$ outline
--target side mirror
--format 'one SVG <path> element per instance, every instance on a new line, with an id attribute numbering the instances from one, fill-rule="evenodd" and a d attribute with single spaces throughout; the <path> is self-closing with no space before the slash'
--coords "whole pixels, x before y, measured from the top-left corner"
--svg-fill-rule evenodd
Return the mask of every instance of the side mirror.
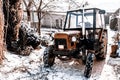
<path id="1" fill-rule="evenodd" d="M 99 10 L 99 14 L 105 14 L 105 10 Z"/>

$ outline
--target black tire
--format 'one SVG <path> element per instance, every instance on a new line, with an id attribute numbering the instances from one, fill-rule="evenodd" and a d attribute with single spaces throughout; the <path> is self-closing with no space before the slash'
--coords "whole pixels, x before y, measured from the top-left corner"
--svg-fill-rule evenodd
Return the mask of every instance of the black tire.
<path id="1" fill-rule="evenodd" d="M 84 74 L 85 77 L 88 78 L 91 76 L 93 64 L 94 58 L 93 54 L 94 55 L 95 54 L 89 53 L 88 53 L 86 61 L 85 69 Z"/>
<path id="2" fill-rule="evenodd" d="M 106 58 L 107 50 L 107 32 L 104 32 L 104 34 L 102 38 L 102 41 L 100 43 L 100 47 L 98 52 L 96 56 L 97 61 L 98 60 L 102 60 Z M 105 41 L 106 41 L 106 42 L 105 43 Z"/>
<path id="3" fill-rule="evenodd" d="M 43 60 L 44 64 L 44 67 L 49 67 L 53 66 L 55 59 L 55 55 L 53 53 L 53 46 L 48 46 L 44 52 Z"/>

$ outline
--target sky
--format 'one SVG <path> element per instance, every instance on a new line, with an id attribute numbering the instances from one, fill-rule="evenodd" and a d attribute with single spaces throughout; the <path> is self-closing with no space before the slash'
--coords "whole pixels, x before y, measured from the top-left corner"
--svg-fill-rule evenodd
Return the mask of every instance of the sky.
<path id="1" fill-rule="evenodd" d="M 104 9 L 108 12 L 113 12 L 117 10 L 119 7 L 120 9 L 120 0 L 85 0 L 83 1 L 88 1 L 88 3 L 94 7 L 98 7 L 99 8 Z M 79 1 L 80 1 L 81 0 L 79 0 Z"/>
<path id="2" fill-rule="evenodd" d="M 94 7 L 106 10 L 106 12 L 115 12 L 119 7 L 120 9 L 120 0 L 65 0 L 67 3 L 64 3 L 60 4 L 62 3 L 58 4 L 62 6 L 68 5 L 68 3 L 69 1 L 73 1 L 81 3 L 84 1 L 84 2 L 88 2 L 88 3 L 90 7 Z M 59 1 L 60 0 L 58 0 L 58 1 Z M 79 5 L 79 4 L 78 3 L 78 5 Z M 63 1 L 64 1 L 64 0 L 63 0 Z"/>
<path id="3" fill-rule="evenodd" d="M 115 12 L 117 9 L 120 8 L 120 0 L 55 0 L 57 3 L 54 3 L 54 4 L 56 4 L 63 7 L 66 9 L 68 8 L 68 3 L 69 1 L 76 1 L 80 3 L 82 3 L 83 1 L 86 2 L 87 1 L 90 7 L 96 7 L 97 8 L 103 9 L 106 10 L 106 12 Z M 43 0 L 44 2 L 49 0 Z M 36 2 L 40 0 L 36 0 Z M 60 10 L 58 9 L 59 12 L 61 9 Z M 38 2 L 38 4 L 40 3 Z M 80 5 L 80 4 L 77 4 Z M 59 2 L 59 3 L 58 3 Z M 53 3 L 52 3 L 53 4 Z M 66 10 L 65 11 L 66 11 Z"/>

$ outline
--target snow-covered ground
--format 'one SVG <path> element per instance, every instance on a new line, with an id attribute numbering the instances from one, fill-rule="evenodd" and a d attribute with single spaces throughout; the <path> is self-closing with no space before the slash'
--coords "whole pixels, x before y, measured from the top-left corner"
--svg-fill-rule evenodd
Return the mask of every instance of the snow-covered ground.
<path id="1" fill-rule="evenodd" d="M 111 58 L 109 57 L 110 53 L 110 45 L 111 39 L 108 40 L 110 40 L 108 46 L 108 52 L 106 60 L 101 61 L 97 61 L 95 60 L 91 77 L 89 79 L 85 78 L 83 74 L 84 72 L 84 67 L 86 67 L 82 64 L 81 60 L 77 60 L 73 59 L 70 61 L 65 62 L 61 61 L 60 60 L 56 58 L 55 60 L 55 64 L 50 68 L 44 68 L 43 60 L 43 52 L 45 48 L 46 47 L 40 47 L 42 48 L 38 50 L 34 50 L 29 56 L 23 56 L 14 54 L 10 52 L 5 51 L 5 58 L 2 65 L 0 65 L 0 80 L 120 80 L 120 58 Z"/>

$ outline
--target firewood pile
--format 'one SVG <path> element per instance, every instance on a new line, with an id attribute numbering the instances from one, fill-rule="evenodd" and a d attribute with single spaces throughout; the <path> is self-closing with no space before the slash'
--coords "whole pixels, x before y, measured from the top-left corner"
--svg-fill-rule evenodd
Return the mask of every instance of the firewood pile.
<path id="1" fill-rule="evenodd" d="M 30 27 L 26 24 L 21 24 L 21 26 L 19 30 L 19 34 L 18 39 L 17 41 L 12 41 L 11 44 L 11 48 L 7 50 L 13 51 L 15 54 L 25 55 L 23 56 L 28 55 L 33 51 L 31 50 L 38 48 L 40 44 L 41 41 L 39 35 L 34 29 Z"/>
<path id="2" fill-rule="evenodd" d="M 19 45 L 17 52 L 19 54 L 25 55 L 29 55 L 32 50 L 38 48 L 38 46 L 39 46 L 41 41 L 38 33 L 32 28 L 25 24 L 22 24 L 19 30 L 19 39 L 17 43 L 18 47 Z"/>

